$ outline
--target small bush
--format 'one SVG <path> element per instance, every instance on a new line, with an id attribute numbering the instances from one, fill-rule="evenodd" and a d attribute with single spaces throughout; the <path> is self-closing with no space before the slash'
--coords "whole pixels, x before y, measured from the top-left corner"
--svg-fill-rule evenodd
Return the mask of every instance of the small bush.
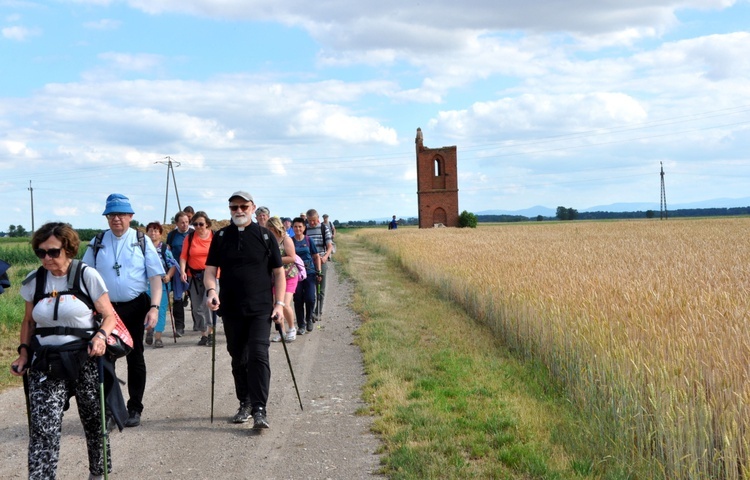
<path id="1" fill-rule="evenodd" d="M 466 228 L 464 227 L 477 228 L 477 219 L 476 215 L 468 211 L 464 210 L 460 215 L 458 224 L 459 228 Z"/>

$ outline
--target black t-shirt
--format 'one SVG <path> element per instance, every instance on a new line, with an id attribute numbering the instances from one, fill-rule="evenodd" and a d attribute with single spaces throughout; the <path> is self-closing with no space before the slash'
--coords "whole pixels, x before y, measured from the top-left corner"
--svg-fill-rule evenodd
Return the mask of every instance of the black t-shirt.
<path id="1" fill-rule="evenodd" d="M 273 298 L 272 289 L 273 283 L 272 270 L 283 266 L 277 241 L 274 235 L 266 229 L 251 222 L 242 232 L 233 224 L 216 232 L 209 249 L 206 265 L 219 267 L 221 277 L 220 299 L 222 314 L 246 316 L 266 313 L 270 314 L 273 308 Z"/>

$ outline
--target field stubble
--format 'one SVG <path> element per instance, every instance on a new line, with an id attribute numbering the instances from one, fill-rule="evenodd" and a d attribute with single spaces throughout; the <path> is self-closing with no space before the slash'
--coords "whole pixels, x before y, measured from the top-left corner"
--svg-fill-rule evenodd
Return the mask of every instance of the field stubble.
<path id="1" fill-rule="evenodd" d="M 579 408 L 592 420 L 599 441 L 633 464 L 659 468 L 665 478 L 748 478 L 750 474 L 750 415 L 749 340 L 746 332 L 750 307 L 750 251 L 745 240 L 750 232 L 750 218 L 506 225 L 471 229 L 364 231 L 367 240 L 387 250 L 417 277 L 434 285 L 491 326 L 498 336 L 521 356 L 543 362 Z"/>

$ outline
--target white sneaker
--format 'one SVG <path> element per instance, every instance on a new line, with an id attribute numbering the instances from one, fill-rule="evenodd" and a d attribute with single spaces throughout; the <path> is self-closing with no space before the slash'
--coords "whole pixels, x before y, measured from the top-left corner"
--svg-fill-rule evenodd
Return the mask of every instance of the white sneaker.
<path id="1" fill-rule="evenodd" d="M 280 342 L 281 340 L 281 335 L 280 333 L 276 333 L 274 337 L 270 340 L 273 342 Z"/>
<path id="2" fill-rule="evenodd" d="M 287 333 L 285 338 L 287 342 L 291 342 L 295 340 L 296 338 L 296 328 L 291 328 Z"/>

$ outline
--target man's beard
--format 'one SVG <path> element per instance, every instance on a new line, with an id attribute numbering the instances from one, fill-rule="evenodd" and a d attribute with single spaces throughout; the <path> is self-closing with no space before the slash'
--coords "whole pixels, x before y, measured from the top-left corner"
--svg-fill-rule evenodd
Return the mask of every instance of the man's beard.
<path id="1" fill-rule="evenodd" d="M 232 217 L 234 224 L 239 227 L 243 226 L 247 224 L 249 219 L 247 215 L 236 215 Z"/>

